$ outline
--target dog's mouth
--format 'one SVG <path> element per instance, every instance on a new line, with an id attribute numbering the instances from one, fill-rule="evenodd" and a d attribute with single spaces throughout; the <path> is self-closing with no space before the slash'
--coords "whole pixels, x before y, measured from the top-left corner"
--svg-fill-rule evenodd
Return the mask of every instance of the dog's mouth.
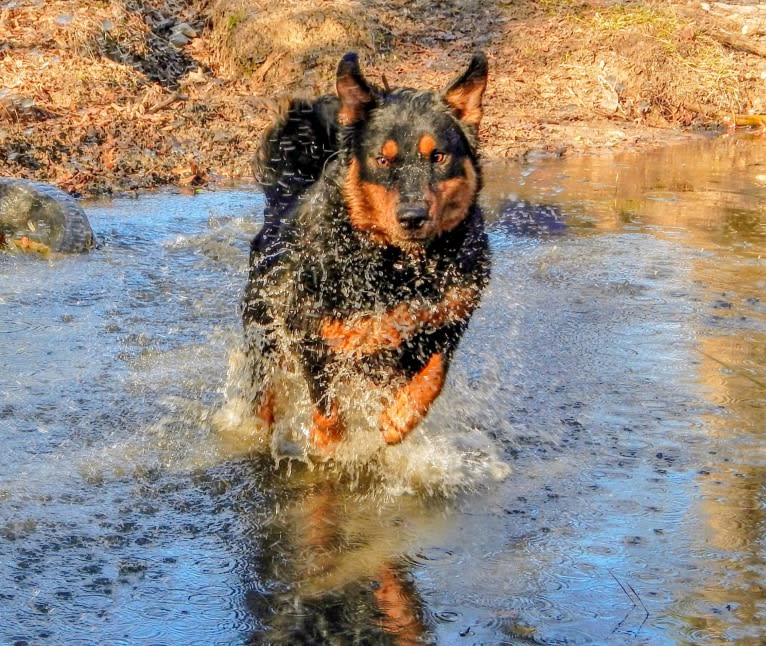
<path id="1" fill-rule="evenodd" d="M 433 224 L 427 205 L 407 204 L 401 206 L 397 212 L 397 220 L 400 231 L 400 237 L 407 241 L 424 241 L 432 238 L 433 228 Z"/>
<path id="2" fill-rule="evenodd" d="M 416 231 L 406 230 L 402 230 L 399 236 L 403 240 L 416 242 L 418 241 L 423 242 L 429 240 L 433 237 L 432 227 L 423 227 Z"/>

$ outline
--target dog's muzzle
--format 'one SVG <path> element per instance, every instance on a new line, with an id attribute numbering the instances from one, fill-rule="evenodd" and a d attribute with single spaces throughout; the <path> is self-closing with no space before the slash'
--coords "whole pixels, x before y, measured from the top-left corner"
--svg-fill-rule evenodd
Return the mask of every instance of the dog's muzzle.
<path id="1" fill-rule="evenodd" d="M 400 225 L 404 231 L 414 233 L 422 228 L 429 218 L 428 210 L 426 206 L 414 205 L 404 205 L 397 211 L 397 218 Z"/>

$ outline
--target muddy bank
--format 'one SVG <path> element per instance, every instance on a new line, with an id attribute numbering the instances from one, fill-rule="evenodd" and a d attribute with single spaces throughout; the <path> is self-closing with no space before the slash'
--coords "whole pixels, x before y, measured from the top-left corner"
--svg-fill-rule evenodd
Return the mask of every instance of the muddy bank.
<path id="1" fill-rule="evenodd" d="M 335 64 L 343 51 L 358 50 L 370 80 L 435 88 L 443 86 L 476 48 L 487 51 L 493 69 L 482 132 L 484 154 L 489 159 L 575 154 L 645 147 L 724 128 L 733 123 L 761 129 L 766 100 L 766 8 L 755 3 L 631 2 L 557 0 L 512 2 L 375 0 L 363 3 L 338 0 L 315 5 L 274 0 L 112 0 L 94 5 L 83 0 L 56 0 L 43 3 L 17 0 L 0 3 L 0 175 L 49 181 L 76 195 L 117 193 L 169 184 L 199 185 L 249 177 L 249 163 L 277 95 L 331 91 Z"/>

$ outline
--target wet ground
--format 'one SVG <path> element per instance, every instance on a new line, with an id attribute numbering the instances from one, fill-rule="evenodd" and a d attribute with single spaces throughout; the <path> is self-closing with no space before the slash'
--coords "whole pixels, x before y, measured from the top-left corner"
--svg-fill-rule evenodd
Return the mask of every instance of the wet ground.
<path id="1" fill-rule="evenodd" d="M 249 188 L 192 196 L 166 193 L 85 206 L 102 247 L 88 256 L 45 260 L 13 255 L 0 257 L 0 582 L 0 644 L 381 644 L 679 644 L 762 643 L 766 632 L 766 453 L 764 449 L 766 390 L 766 156 L 762 140 L 724 137 L 642 155 L 534 162 L 488 169 L 486 196 L 494 255 L 493 281 L 461 347 L 445 391 L 422 428 L 401 446 L 379 451 L 373 467 L 338 470 L 246 453 L 256 443 L 232 403 L 239 358 L 238 302 L 244 285 L 247 242 L 258 227 L 260 196 Z"/>

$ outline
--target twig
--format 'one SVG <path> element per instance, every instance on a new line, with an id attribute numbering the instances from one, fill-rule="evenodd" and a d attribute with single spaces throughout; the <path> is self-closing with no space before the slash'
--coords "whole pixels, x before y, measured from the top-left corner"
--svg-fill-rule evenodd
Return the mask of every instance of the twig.
<path id="1" fill-rule="evenodd" d="M 766 389 L 766 383 L 752 376 L 737 366 L 720 359 L 698 348 L 698 353 L 710 360 L 716 363 L 740 377 L 748 380 L 757 386 L 762 389 Z"/>
<path id="2" fill-rule="evenodd" d="M 766 48 L 745 38 L 732 33 L 721 30 L 712 30 L 708 33 L 713 39 L 718 41 L 723 45 L 731 49 L 756 55 L 766 59 Z"/>
<path id="3" fill-rule="evenodd" d="M 274 65 L 281 61 L 287 53 L 278 51 L 272 51 L 266 58 L 256 71 L 253 74 L 253 79 L 260 83 L 264 82 L 266 76 Z"/>
<path id="4" fill-rule="evenodd" d="M 642 621 L 633 633 L 633 637 L 637 637 L 641 629 L 648 619 L 650 614 L 647 608 L 641 598 L 630 583 L 623 584 L 610 568 L 609 572 L 612 577 L 617 583 L 626 596 L 631 601 L 633 608 L 637 608 L 636 599 L 643 610 L 644 614 Z M 613 630 L 612 634 L 618 631 L 625 622 L 631 613 L 629 611 L 622 620 L 617 625 Z"/>
<path id="5" fill-rule="evenodd" d="M 162 100 L 154 105 L 150 107 L 145 110 L 144 114 L 152 114 L 157 112 L 177 101 L 185 101 L 188 97 L 177 92 Z"/>
<path id="6" fill-rule="evenodd" d="M 692 20 L 701 26 L 705 34 L 722 45 L 736 51 L 740 51 L 756 55 L 766 59 L 766 48 L 748 38 L 721 29 L 712 19 L 700 16 L 695 11 L 679 7 L 678 11 Z"/>

